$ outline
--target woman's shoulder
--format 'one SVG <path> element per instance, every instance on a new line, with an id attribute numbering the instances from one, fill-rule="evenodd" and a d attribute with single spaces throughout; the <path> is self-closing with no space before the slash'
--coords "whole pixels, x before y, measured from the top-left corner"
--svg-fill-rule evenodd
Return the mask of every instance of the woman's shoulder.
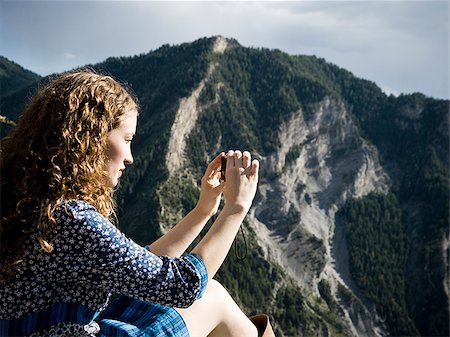
<path id="1" fill-rule="evenodd" d="M 95 207 L 86 201 L 73 199 L 68 199 L 70 200 L 64 200 L 61 205 L 59 209 L 64 209 L 69 211 L 74 214 L 83 213 L 81 212 L 90 211 L 97 211 Z"/>
<path id="2" fill-rule="evenodd" d="M 113 225 L 105 217 L 98 212 L 94 206 L 87 202 L 82 200 L 72 200 L 64 200 L 59 208 L 55 212 L 56 222 L 62 225 L 63 224 L 67 225 L 70 224 L 80 224 L 95 225 Z"/>
<path id="3" fill-rule="evenodd" d="M 108 219 L 98 212 L 95 207 L 85 201 L 75 200 L 67 200 L 59 208 L 56 215 L 58 226 L 58 234 L 55 241 L 62 250 L 66 248 L 70 250 L 75 251 L 80 249 L 98 253 L 103 255 L 114 250 L 118 247 L 125 247 L 128 243 L 126 236 Z"/>

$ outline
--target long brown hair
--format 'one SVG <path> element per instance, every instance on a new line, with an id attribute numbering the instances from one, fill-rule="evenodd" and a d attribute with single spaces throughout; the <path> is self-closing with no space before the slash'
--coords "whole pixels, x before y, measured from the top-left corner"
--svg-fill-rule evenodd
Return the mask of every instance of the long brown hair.
<path id="1" fill-rule="evenodd" d="M 1 213 L 0 230 L 1 252 L 0 258 L 1 264 L 0 280 L 15 273 L 19 266 L 24 253 L 23 241 L 34 232 L 43 250 L 49 252 L 53 250 L 52 239 L 55 233 L 56 223 L 53 213 L 63 200 L 74 199 L 82 200 L 90 203 L 104 216 L 111 218 L 115 211 L 115 206 L 112 189 L 105 186 L 104 153 L 109 132 L 118 126 L 122 115 L 127 112 L 138 109 L 136 101 L 125 88 L 109 76 L 104 76 L 89 70 L 82 70 L 65 73 L 56 77 L 38 91 L 21 116 L 16 126 L 9 135 L 1 141 L 0 174 Z"/>

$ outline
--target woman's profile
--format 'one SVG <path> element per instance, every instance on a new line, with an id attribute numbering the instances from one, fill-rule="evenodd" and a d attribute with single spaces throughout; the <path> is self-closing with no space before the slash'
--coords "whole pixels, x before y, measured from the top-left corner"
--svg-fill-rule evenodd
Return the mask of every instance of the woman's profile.
<path id="1" fill-rule="evenodd" d="M 251 205 L 257 188 L 259 164 L 247 151 L 232 150 L 220 153 L 208 166 L 202 179 L 200 196 L 196 207 L 168 232 L 156 241 L 143 248 L 127 237 L 113 224 L 115 216 L 114 192 L 127 166 L 132 164 L 131 142 L 136 132 L 139 108 L 135 98 L 113 78 L 86 69 L 61 74 L 39 89 L 21 116 L 15 129 L 1 141 L 0 175 L 1 213 L 0 336 L 237 336 L 241 337 L 274 336 L 266 315 L 246 316 L 223 287 L 213 278 L 223 262 L 238 230 Z M 217 213 L 222 196 L 226 202 L 210 229 L 191 252 L 185 252 L 211 217 Z M 226 182 L 219 180 L 222 160 L 227 157 Z M 112 293 L 120 295 L 117 301 L 108 301 Z"/>

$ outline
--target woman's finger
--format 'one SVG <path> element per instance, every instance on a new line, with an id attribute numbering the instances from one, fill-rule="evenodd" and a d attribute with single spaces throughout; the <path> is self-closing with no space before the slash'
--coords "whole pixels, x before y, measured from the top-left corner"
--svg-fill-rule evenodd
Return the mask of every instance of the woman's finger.
<path id="1" fill-rule="evenodd" d="M 220 152 L 216 157 L 208 166 L 206 170 L 205 175 L 209 177 L 213 172 L 214 171 L 218 169 L 220 170 L 221 160 L 221 158 L 225 156 L 225 154 L 224 152 Z"/>
<path id="2" fill-rule="evenodd" d="M 251 173 L 249 177 L 257 179 L 259 174 L 259 161 L 255 159 L 252 162 L 252 166 Z"/>
<path id="3" fill-rule="evenodd" d="M 227 156 L 227 162 L 226 171 L 228 171 L 230 169 L 235 167 L 235 161 L 234 152 L 233 150 L 229 150 L 227 153 L 226 158 Z"/>
<path id="4" fill-rule="evenodd" d="M 244 151 L 242 155 L 243 167 L 245 169 L 246 169 L 250 166 L 251 162 L 251 157 L 250 152 L 246 151 Z"/>
<path id="5" fill-rule="evenodd" d="M 239 168 L 242 168 L 243 167 L 242 156 L 242 152 L 240 150 L 236 150 L 235 153 L 235 166 Z"/>
<path id="6" fill-rule="evenodd" d="M 221 175 L 221 173 L 220 166 L 219 168 L 215 170 L 212 172 L 210 177 L 214 179 L 216 179 L 214 178 L 220 179 Z"/>
<path id="7" fill-rule="evenodd" d="M 218 191 L 222 192 L 225 186 L 225 181 L 221 181 L 223 182 L 219 182 L 221 183 L 214 188 L 214 189 Z"/>

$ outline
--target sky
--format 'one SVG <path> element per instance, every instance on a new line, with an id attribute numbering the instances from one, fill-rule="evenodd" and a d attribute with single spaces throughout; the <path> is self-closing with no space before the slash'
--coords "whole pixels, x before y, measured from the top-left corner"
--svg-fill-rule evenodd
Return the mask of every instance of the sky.
<path id="1" fill-rule="evenodd" d="M 111 56 L 129 56 L 150 52 L 165 44 L 173 45 L 217 35 L 235 39 L 243 46 L 279 49 L 292 55 L 315 55 L 350 71 L 358 77 L 373 81 L 384 91 L 389 94 L 421 92 L 429 96 L 449 99 L 449 1 L 341 1 L 164 1 L 12 1 L 0 0 L 0 55 L 42 76 L 71 69 L 76 67 L 100 62 Z"/>

